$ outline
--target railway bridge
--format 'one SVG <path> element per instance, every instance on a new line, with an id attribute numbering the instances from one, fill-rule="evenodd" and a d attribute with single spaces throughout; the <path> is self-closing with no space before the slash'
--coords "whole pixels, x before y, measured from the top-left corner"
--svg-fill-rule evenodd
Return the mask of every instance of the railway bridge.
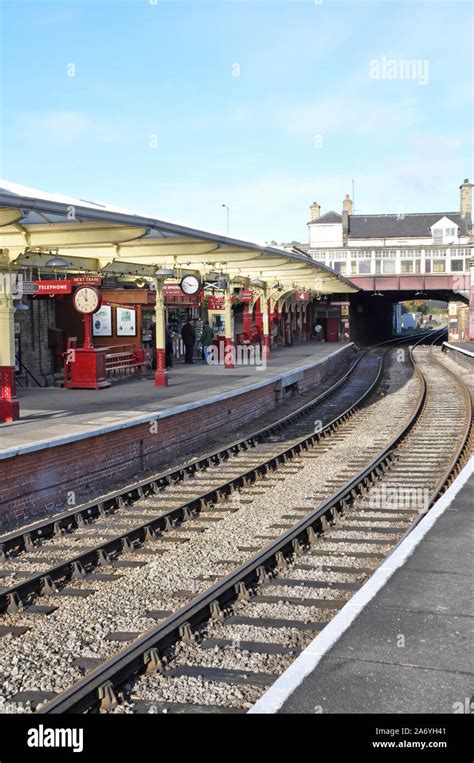
<path id="1" fill-rule="evenodd" d="M 463 271 L 432 273 L 420 273 L 385 275 L 358 275 L 351 278 L 352 283 L 359 287 L 360 291 L 350 297 L 349 321 L 351 338 L 357 342 L 369 342 L 382 340 L 391 337 L 393 330 L 393 309 L 395 304 L 406 300 L 421 299 L 441 300 L 450 304 L 449 326 L 450 338 L 455 340 L 459 339 L 474 338 L 474 269 L 465 265 Z"/>

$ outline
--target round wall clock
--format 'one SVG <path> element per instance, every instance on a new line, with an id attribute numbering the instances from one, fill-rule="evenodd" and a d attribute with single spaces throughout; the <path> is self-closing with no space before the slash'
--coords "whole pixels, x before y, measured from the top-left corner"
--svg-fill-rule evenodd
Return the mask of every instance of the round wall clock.
<path id="1" fill-rule="evenodd" d="M 101 302 L 101 296 L 98 290 L 90 286 L 84 286 L 77 289 L 73 297 L 73 305 L 77 311 L 83 314 L 93 314 L 100 308 Z"/>
<path id="2" fill-rule="evenodd" d="M 187 275 L 182 278 L 180 283 L 180 287 L 184 294 L 191 296 L 195 295 L 200 292 L 202 287 L 200 279 L 194 275 Z"/>

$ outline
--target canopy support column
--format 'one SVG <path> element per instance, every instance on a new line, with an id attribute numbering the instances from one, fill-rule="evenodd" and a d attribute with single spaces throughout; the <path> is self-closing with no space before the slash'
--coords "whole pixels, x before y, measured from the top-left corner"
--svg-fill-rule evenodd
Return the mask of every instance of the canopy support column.
<path id="1" fill-rule="evenodd" d="M 234 357 L 235 353 L 234 349 L 232 317 L 232 312 L 231 293 L 228 285 L 225 290 L 225 311 L 224 315 L 225 321 L 224 355 L 224 368 L 234 368 Z"/>
<path id="2" fill-rule="evenodd" d="M 155 304 L 156 322 L 156 361 L 155 386 L 160 387 L 164 387 L 168 385 L 168 378 L 166 369 L 165 352 L 165 346 L 166 342 L 165 333 L 165 320 L 164 307 L 163 284 L 163 280 L 157 278 L 156 283 L 156 300 Z"/>
<path id="3" fill-rule="evenodd" d="M 0 422 L 11 422 L 20 418 L 19 403 L 16 397 L 15 358 L 14 327 L 14 310 L 12 301 L 6 288 L 0 289 Z M 3 285 L 4 287 L 9 274 L 3 274 L 5 280 Z"/>
<path id="4" fill-rule="evenodd" d="M 474 257 L 471 261 L 470 272 L 470 283 L 469 306 L 468 337 L 470 341 L 474 341 Z"/>
<path id="5" fill-rule="evenodd" d="M 270 297 L 268 288 L 265 288 L 262 297 L 263 302 L 262 317 L 263 340 L 262 349 L 262 355 L 267 361 L 270 357 Z"/>

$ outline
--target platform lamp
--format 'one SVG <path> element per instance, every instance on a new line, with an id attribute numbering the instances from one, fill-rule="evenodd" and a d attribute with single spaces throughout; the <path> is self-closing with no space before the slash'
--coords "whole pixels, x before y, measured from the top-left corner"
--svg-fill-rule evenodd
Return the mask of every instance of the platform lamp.
<path id="1" fill-rule="evenodd" d="M 58 254 L 58 250 L 57 249 L 55 255 L 44 263 L 44 266 L 54 268 L 56 269 L 61 268 L 66 268 L 71 267 L 71 263 L 67 261 Z"/>
<path id="2" fill-rule="evenodd" d="M 165 331 L 164 302 L 163 286 L 166 279 L 175 278 L 175 272 L 167 267 L 162 267 L 155 270 L 156 292 L 155 310 L 156 316 L 156 361 L 155 386 L 160 387 L 164 387 L 168 385 L 168 379 L 166 370 L 165 353 L 166 340 Z"/>

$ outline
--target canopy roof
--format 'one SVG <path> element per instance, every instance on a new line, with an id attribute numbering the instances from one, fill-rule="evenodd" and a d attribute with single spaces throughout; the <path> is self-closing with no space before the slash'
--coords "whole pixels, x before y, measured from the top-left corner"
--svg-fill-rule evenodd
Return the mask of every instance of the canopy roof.
<path id="1" fill-rule="evenodd" d="M 181 273 L 198 272 L 202 275 L 218 272 L 236 280 L 260 278 L 271 286 L 277 282 L 290 288 L 316 290 L 322 293 L 354 293 L 359 288 L 334 271 L 300 252 L 287 252 L 279 248 L 233 238 L 220 234 L 193 229 L 177 223 L 167 222 L 113 206 L 48 193 L 0 180 L 0 267 L 44 267 L 53 250 L 69 263 L 68 272 L 93 272 L 153 276 L 157 268 L 169 268 Z"/>

